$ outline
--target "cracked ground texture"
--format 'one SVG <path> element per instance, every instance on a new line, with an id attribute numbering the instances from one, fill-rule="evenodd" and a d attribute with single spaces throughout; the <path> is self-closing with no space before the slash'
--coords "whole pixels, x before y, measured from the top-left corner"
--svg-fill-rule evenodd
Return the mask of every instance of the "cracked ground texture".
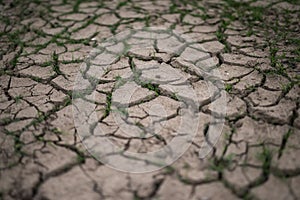
<path id="1" fill-rule="evenodd" d="M 300 28 L 299 24 L 300 6 L 297 0 L 280 1 L 230 0 L 223 1 L 211 0 L 196 1 L 178 0 L 145 1 L 139 0 L 120 1 L 50 0 L 0 0 L 0 44 L 0 80 L 0 199 L 41 200 L 64 199 L 102 199 L 106 200 L 149 199 L 203 200 L 232 199 L 300 199 L 300 130 L 299 86 L 300 76 Z M 86 152 L 78 136 L 74 125 L 71 105 L 74 81 L 81 64 L 89 53 L 100 41 L 124 30 L 146 26 L 173 29 L 190 37 L 207 50 L 201 54 L 209 54 L 212 65 L 208 69 L 217 69 L 220 73 L 219 78 L 224 81 L 227 103 L 227 114 L 222 134 L 214 148 L 205 159 L 199 159 L 198 154 L 201 140 L 209 140 L 206 125 L 200 126 L 197 136 L 183 156 L 170 166 L 150 173 L 138 174 L 120 172 L 110 168 L 99 162 Z M 152 62 L 159 62 L 171 69 L 182 70 L 193 86 L 203 93 L 200 76 L 179 61 L 159 52 L 160 48 L 159 43 L 155 56 L 141 58 L 142 52 L 132 52 L 131 56 L 122 60 L 110 68 L 96 90 L 100 102 L 94 102 L 101 119 L 113 141 L 124 148 L 143 151 L 158 148 L 171 137 L 168 131 L 156 140 L 151 138 L 142 142 L 119 136 L 114 127 L 109 120 L 111 100 L 118 77 L 132 71 L 131 62 L 138 67 L 146 66 Z M 160 85 L 143 85 L 132 100 L 128 113 L 141 128 L 149 122 L 147 109 L 155 102 L 164 103 L 168 117 L 162 120 L 171 122 L 171 128 L 176 122 L 178 103 L 172 95 L 166 95 Z M 209 106 L 212 102 L 206 100 L 204 105 L 199 107 L 199 112 L 207 122 L 211 113 Z M 195 48 L 183 53 L 193 62 L 197 60 L 194 55 Z M 208 97 L 206 93 L 202 95 L 200 101 Z"/>

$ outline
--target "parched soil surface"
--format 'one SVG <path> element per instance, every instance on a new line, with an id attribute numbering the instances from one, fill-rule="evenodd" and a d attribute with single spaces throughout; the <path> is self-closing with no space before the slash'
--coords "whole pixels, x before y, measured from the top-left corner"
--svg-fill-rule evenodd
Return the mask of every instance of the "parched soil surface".
<path id="1" fill-rule="evenodd" d="M 299 97 L 300 89 L 300 6 L 297 0 L 278 1 L 234 0 L 219 1 L 215 0 L 131 0 L 127 1 L 57 0 L 0 0 L 0 178 L 0 199 L 9 200 L 79 200 L 83 199 L 94 200 L 156 200 L 208 200 L 259 199 L 300 200 L 300 101 Z M 180 120 L 184 111 L 180 99 L 192 98 L 185 87 L 187 82 L 197 95 L 192 100 L 198 103 L 194 114 L 200 118 L 196 136 L 185 153 L 170 166 L 151 172 L 139 174 L 119 171 L 94 158 L 85 148 L 98 137 L 107 138 L 125 152 L 145 152 L 154 151 L 168 144 L 176 135 L 181 134 L 195 124 L 192 119 L 182 131 Z M 85 140 L 74 117 L 72 103 L 79 99 L 84 105 L 93 107 L 93 114 L 99 118 L 95 123 L 90 123 L 91 139 Z M 138 48 L 132 48 L 120 57 L 119 51 L 127 51 L 125 43 L 104 44 L 101 48 L 101 41 L 128 30 L 135 30 L 143 27 L 158 27 L 171 31 L 161 32 L 148 32 L 130 33 L 129 44 Z M 222 133 L 215 145 L 210 130 L 219 123 L 210 123 L 211 115 L 223 121 Z M 226 114 L 213 111 L 213 105 L 221 105 L 221 99 L 226 99 Z M 115 109 L 114 105 L 121 105 L 127 92 L 134 91 L 128 100 L 126 109 Z M 204 158 L 200 158 L 202 143 L 208 144 L 212 148 Z M 87 81 L 94 91 L 85 93 L 74 93 L 74 88 L 82 92 Z M 114 113 L 119 113 L 127 128 L 121 127 L 114 117 Z M 87 64 L 87 57 L 94 48 L 94 62 Z M 209 76 L 212 72 L 223 85 L 219 87 Z M 82 84 L 78 84 L 78 74 L 83 75 Z M 182 34 L 182 38 L 172 35 L 173 31 Z M 92 113 L 87 112 L 85 121 L 89 120 Z M 150 46 L 141 49 L 146 42 Z M 128 83 L 128 77 L 132 77 L 132 82 Z M 97 80 L 92 75 L 100 75 Z"/>

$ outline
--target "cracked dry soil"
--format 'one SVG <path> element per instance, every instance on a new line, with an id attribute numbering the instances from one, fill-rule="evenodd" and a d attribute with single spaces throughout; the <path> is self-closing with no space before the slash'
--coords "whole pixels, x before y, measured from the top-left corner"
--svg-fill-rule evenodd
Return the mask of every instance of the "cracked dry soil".
<path id="1" fill-rule="evenodd" d="M 297 155 L 300 151 L 299 83 L 300 79 L 300 47 L 299 2 L 295 0 L 282 1 L 230 0 L 221 1 L 213 0 L 192 1 L 180 0 L 144 1 L 140 0 L 119 1 L 64 0 L 0 0 L 0 41 L 1 45 L 0 56 L 0 199 L 8 200 L 97 199 L 109 200 L 170 199 L 178 200 L 259 199 L 263 200 L 274 199 L 300 199 L 300 160 Z M 185 47 L 177 57 L 162 52 L 164 48 L 171 48 L 167 42 L 154 42 L 153 56 L 141 51 L 132 51 L 109 67 L 96 86 L 97 103 L 84 98 L 87 103 L 94 104 L 99 122 L 106 134 L 116 145 L 131 151 L 152 151 L 166 144 L 173 137 L 172 132 L 178 122 L 180 110 L 178 99 L 164 88 L 164 83 L 153 84 L 136 81 L 136 92 L 130 100 L 127 116 L 130 123 L 145 131 L 153 116 L 156 121 L 165 123 L 159 137 L 152 136 L 142 139 L 131 135 L 123 136 L 111 118 L 111 104 L 121 77 L 139 68 L 145 70 L 139 78 L 162 78 L 165 82 L 177 80 L 171 70 L 182 73 L 185 81 L 189 82 L 198 93 L 199 107 L 198 111 L 202 118 L 197 134 L 189 149 L 178 160 L 168 167 L 149 173 L 135 174 L 116 171 L 95 160 L 84 148 L 78 136 L 72 113 L 72 92 L 76 76 L 87 55 L 101 41 L 125 30 L 146 27 L 161 27 L 177 31 L 197 42 Z M 201 142 L 211 140 L 207 131 L 211 114 L 210 105 L 219 98 L 211 98 L 201 74 L 197 69 L 204 71 L 218 70 L 220 79 L 225 82 L 223 90 L 226 96 L 227 111 L 221 137 L 205 159 L 198 159 Z M 158 104 L 164 106 L 166 118 L 151 113 L 151 107 Z M 158 74 L 148 69 L 154 63 L 159 65 L 167 72 Z M 182 55 L 186 60 L 179 60 Z"/>

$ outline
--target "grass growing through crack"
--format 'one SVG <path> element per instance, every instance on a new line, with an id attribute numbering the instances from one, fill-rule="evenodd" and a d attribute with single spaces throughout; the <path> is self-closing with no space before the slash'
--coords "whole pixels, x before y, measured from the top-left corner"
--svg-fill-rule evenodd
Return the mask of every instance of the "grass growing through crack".
<path id="1" fill-rule="evenodd" d="M 18 104 L 19 104 L 23 98 L 22 95 L 19 95 L 14 98 L 14 99 L 17 105 Z"/>
<path id="2" fill-rule="evenodd" d="M 171 98 L 177 101 L 179 101 L 178 92 L 174 92 L 171 94 Z"/>
<path id="3" fill-rule="evenodd" d="M 279 74 L 280 75 L 284 75 L 282 76 L 286 75 L 286 70 L 281 61 L 281 60 L 285 58 L 285 55 L 279 56 L 277 54 L 279 49 L 278 48 L 274 43 L 271 43 L 270 46 L 270 56 L 271 66 L 275 69 L 275 73 Z"/>
<path id="4" fill-rule="evenodd" d="M 106 96 L 106 105 L 105 110 L 104 117 L 107 117 L 109 114 L 111 110 L 112 98 L 112 93 L 108 93 Z"/>
<path id="5" fill-rule="evenodd" d="M 229 21 L 222 20 L 221 24 L 218 28 L 218 29 L 215 34 L 219 42 L 225 45 L 225 53 L 231 52 L 230 47 L 226 40 L 226 36 L 224 32 L 226 31 L 227 27 L 230 23 Z"/>
<path id="6" fill-rule="evenodd" d="M 228 155 L 223 157 L 219 159 L 216 159 L 211 162 L 210 168 L 214 171 L 220 172 L 220 173 L 224 171 L 224 169 L 230 168 L 233 164 L 233 160 L 235 156 L 234 154 L 230 154 Z"/>
<path id="7" fill-rule="evenodd" d="M 286 144 L 288 140 L 288 139 L 292 133 L 293 133 L 291 129 L 289 129 L 288 132 L 283 135 L 282 141 L 278 154 L 278 158 L 279 158 L 281 157 L 286 146 Z"/>
<path id="8" fill-rule="evenodd" d="M 263 151 L 256 154 L 256 156 L 257 160 L 261 161 L 263 163 L 262 166 L 264 175 L 266 176 L 270 173 L 269 172 L 271 165 L 273 154 L 272 150 L 269 148 L 265 146 L 263 146 Z"/>
<path id="9" fill-rule="evenodd" d="M 286 94 L 287 93 L 292 89 L 293 85 L 293 84 L 294 83 L 290 82 L 286 84 L 282 84 L 281 87 L 282 92 Z"/>
<path id="10" fill-rule="evenodd" d="M 52 67 L 53 71 L 59 75 L 63 75 L 63 74 L 60 69 L 59 66 L 59 60 L 58 62 L 59 56 L 56 52 L 55 50 L 52 55 Z"/>
<path id="11" fill-rule="evenodd" d="M 152 91 L 154 91 L 157 96 L 160 95 L 159 85 L 157 84 L 150 83 L 152 82 L 150 81 L 148 82 L 140 82 L 140 85 L 144 88 L 146 88 Z"/>
<path id="12" fill-rule="evenodd" d="M 140 80 L 141 75 L 141 71 L 137 70 L 132 58 L 129 59 L 130 66 L 134 74 L 134 82 L 141 86 L 141 87 L 146 88 L 151 91 L 155 92 L 155 93 L 158 97 L 161 93 L 160 89 L 159 88 L 159 84 L 152 83 L 151 80 L 144 81 Z"/>
<path id="13" fill-rule="evenodd" d="M 118 75 L 118 76 L 115 77 L 116 82 L 115 83 L 115 87 L 113 88 L 117 89 L 124 85 L 126 82 L 126 80 L 122 78 L 122 77 Z"/>
<path id="14" fill-rule="evenodd" d="M 232 91 L 233 87 L 233 85 L 231 84 L 225 84 L 225 91 L 229 93 L 230 92 Z"/>
<path id="15" fill-rule="evenodd" d="M 85 157 L 82 155 L 77 154 L 77 155 L 76 159 L 78 163 L 85 163 Z"/>
<path id="16" fill-rule="evenodd" d="M 76 0 L 74 5 L 73 8 L 73 12 L 75 13 L 79 11 L 79 7 L 82 2 L 82 0 Z"/>
<path id="17" fill-rule="evenodd" d="M 119 2 L 116 8 L 117 9 L 119 9 L 124 6 L 128 4 L 128 1 L 122 1 L 124 2 Z"/>

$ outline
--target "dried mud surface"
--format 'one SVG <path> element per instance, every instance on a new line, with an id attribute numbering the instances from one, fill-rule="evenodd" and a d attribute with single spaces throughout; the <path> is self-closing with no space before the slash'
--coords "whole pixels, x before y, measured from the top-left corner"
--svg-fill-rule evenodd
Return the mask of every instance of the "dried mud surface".
<path id="1" fill-rule="evenodd" d="M 42 0 L 1 0 L 0 5 L 0 150 L 0 199 L 10 200 L 99 199 L 107 200 L 172 199 L 177 200 L 262 199 L 295 200 L 300 198 L 300 118 L 299 97 L 300 45 L 299 4 L 295 1 L 238 1 L 230 0 L 222 1 L 210 0 L 196 1 L 174 0 L 151 1 L 133 0 L 128 1 Z M 199 114 L 203 119 L 196 137 L 188 150 L 171 166 L 150 173 L 140 174 L 123 173 L 110 168 L 99 162 L 86 152 L 78 136 L 72 113 L 72 92 L 75 79 L 81 64 L 92 49 L 102 40 L 123 31 L 146 26 L 174 29 L 197 42 L 180 50 L 181 55 L 195 66 L 204 66 L 203 71 L 219 70 L 219 78 L 223 81 L 227 102 L 227 112 L 222 134 L 212 152 L 204 159 L 199 159 L 198 154 L 202 140 L 210 140 L 207 130 L 207 124 L 211 115 L 209 95 L 198 71 L 186 66 L 184 61 L 162 52 L 164 48 L 180 48 L 180 42 L 175 46 L 169 45 L 174 38 L 163 36 L 153 47 L 153 56 L 141 51 L 131 52 L 130 56 L 121 58 L 106 72 L 97 86 L 96 93 L 99 102 L 92 102 L 100 119 L 99 124 L 105 128 L 108 137 L 125 150 L 140 151 L 153 150 L 162 146 L 172 138 L 172 131 L 178 125 L 179 109 L 178 100 L 163 87 L 179 79 L 170 71 L 175 70 L 181 73 L 184 81 L 189 81 L 199 94 Z M 128 111 L 128 121 L 141 129 L 151 122 L 151 106 L 159 104 L 164 106 L 167 117 L 154 116 L 157 121 L 165 123 L 160 137 L 151 137 L 141 140 L 133 136 L 122 136 L 110 118 L 112 98 L 118 89 L 117 83 L 123 75 L 134 73 L 136 68 L 144 71 L 139 78 L 159 78 L 163 80 L 161 85 L 146 84 L 141 81 L 136 82 L 137 91 L 132 97 Z M 154 62 L 165 69 L 165 74 L 149 68 Z M 215 64 L 207 67 L 206 61 Z"/>

